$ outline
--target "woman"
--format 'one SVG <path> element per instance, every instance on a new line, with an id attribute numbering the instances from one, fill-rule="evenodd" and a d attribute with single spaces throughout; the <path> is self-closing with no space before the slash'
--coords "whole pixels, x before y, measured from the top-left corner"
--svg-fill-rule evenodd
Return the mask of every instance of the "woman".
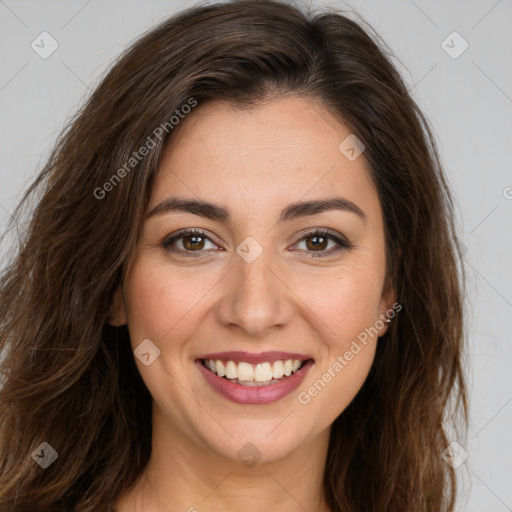
<path id="1" fill-rule="evenodd" d="M 40 195 L 17 253 L 3 272 L 0 287 L 0 346 L 2 353 L 0 498 L 4 511 L 168 511 L 265 510 L 438 512 L 454 510 L 456 491 L 455 471 L 441 457 L 452 440 L 444 429 L 466 423 L 466 394 L 462 369 L 462 272 L 458 271 L 452 200 L 428 125 L 371 30 L 334 11 L 314 14 L 275 0 L 240 0 L 190 9 L 172 17 L 138 40 L 115 64 L 60 139 L 49 160 L 18 206 L 18 218 L 36 192 Z"/>

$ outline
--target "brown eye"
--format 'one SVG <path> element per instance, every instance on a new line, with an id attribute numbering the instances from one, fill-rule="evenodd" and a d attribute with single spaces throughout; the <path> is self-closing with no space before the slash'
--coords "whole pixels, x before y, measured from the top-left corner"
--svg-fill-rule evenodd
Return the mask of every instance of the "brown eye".
<path id="1" fill-rule="evenodd" d="M 317 249 L 321 250 L 325 250 L 328 244 L 328 242 L 329 238 L 324 236 L 315 235 L 311 235 L 305 238 L 307 240 L 306 245 L 309 249 L 313 250 Z"/>
<path id="2" fill-rule="evenodd" d="M 187 256 L 196 257 L 205 252 L 219 249 L 204 232 L 197 230 L 189 229 L 178 233 L 164 240 L 161 244 L 165 250 Z M 319 257 L 328 256 L 338 252 L 344 249 L 350 249 L 354 246 L 347 240 L 330 232 L 326 231 L 317 230 L 305 234 L 296 245 L 304 242 L 306 247 L 304 252 L 309 253 L 309 257 Z M 213 244 L 211 248 L 205 247 L 208 243 Z M 330 241 L 334 246 L 329 247 Z"/>
<path id="3" fill-rule="evenodd" d="M 306 245 L 305 252 L 313 253 L 308 255 L 308 256 L 316 258 L 317 257 L 322 257 L 331 255 L 345 249 L 352 249 L 353 245 L 347 240 L 328 231 L 317 230 L 304 234 L 296 246 L 303 242 Z M 334 245 L 329 248 L 329 242 L 333 242 Z"/>
<path id="4" fill-rule="evenodd" d="M 204 246 L 204 237 L 201 235 L 187 235 L 180 238 L 184 239 L 183 240 L 183 245 L 187 250 L 202 249 Z"/>
<path id="5" fill-rule="evenodd" d="M 210 239 L 206 234 L 201 231 L 195 230 L 185 230 L 165 239 L 162 243 L 163 248 L 168 251 L 186 255 L 192 255 L 189 253 L 198 253 L 197 256 L 206 251 L 204 250 L 207 243 L 211 243 L 214 249 L 218 248 Z M 206 249 L 210 249 L 207 246 Z"/>

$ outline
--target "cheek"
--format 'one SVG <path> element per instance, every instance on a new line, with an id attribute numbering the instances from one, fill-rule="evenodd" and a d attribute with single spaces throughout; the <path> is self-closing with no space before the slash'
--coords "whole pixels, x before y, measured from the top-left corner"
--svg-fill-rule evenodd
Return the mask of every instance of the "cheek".
<path id="1" fill-rule="evenodd" d="M 318 416 L 326 426 L 332 423 L 348 406 L 359 392 L 367 377 L 374 359 L 376 344 L 372 342 L 365 345 L 358 343 L 329 361 L 327 365 L 320 369 L 314 380 L 300 397 L 302 404 L 307 401 L 316 408 Z M 350 355 L 350 359 L 346 356 Z"/>
<path id="2" fill-rule="evenodd" d="M 314 322 L 324 332 L 324 339 L 328 345 L 329 351 L 345 351 L 353 339 L 357 338 L 359 334 L 372 327 L 379 318 L 379 308 L 381 296 L 382 279 L 378 272 L 372 272 L 371 267 L 358 269 L 353 267 L 342 270 L 335 276 L 330 276 L 325 279 L 315 279 L 315 287 L 305 281 L 301 284 L 297 283 L 302 289 L 298 296 L 308 297 L 304 302 L 308 307 L 322 322 Z"/>
<path id="3" fill-rule="evenodd" d="M 163 349 L 169 346 L 168 339 L 186 339 L 200 309 L 201 301 L 217 281 L 192 270 L 171 268 L 169 264 L 162 263 L 153 258 L 145 257 L 136 261 L 132 268 L 133 270 L 127 281 L 128 311 L 128 319 L 130 327 L 130 333 L 137 339 L 148 338 L 154 340 Z"/>
<path id="4" fill-rule="evenodd" d="M 365 265 L 346 266 L 336 275 L 317 281 L 313 289 L 310 285 L 307 303 L 308 308 L 321 322 L 315 321 L 317 336 L 321 333 L 319 341 L 322 346 L 317 367 L 301 388 L 302 395 L 298 397 L 301 404 L 309 403 L 322 423 L 328 425 L 348 406 L 360 389 L 366 379 L 374 359 L 377 339 L 373 329 L 379 317 L 378 312 L 382 282 L 382 277 L 378 270 L 378 266 L 367 261 Z M 305 293 L 305 287 L 301 293 Z"/>
<path id="5" fill-rule="evenodd" d="M 340 280 L 339 285 L 333 285 L 325 292 L 328 299 L 312 296 L 309 305 L 322 320 L 317 326 L 321 326 L 321 356 L 317 363 L 315 370 L 309 377 L 299 391 L 298 401 L 306 406 L 316 417 L 321 426 L 325 427 L 332 423 L 346 408 L 358 393 L 367 377 L 374 359 L 377 339 L 372 328 L 378 318 L 376 312 L 379 301 L 380 284 L 353 274 Z"/>

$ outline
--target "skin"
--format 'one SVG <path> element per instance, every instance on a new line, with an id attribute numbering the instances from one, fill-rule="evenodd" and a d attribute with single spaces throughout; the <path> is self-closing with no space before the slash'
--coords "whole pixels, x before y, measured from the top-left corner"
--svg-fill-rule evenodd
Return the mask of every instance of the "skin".
<path id="1" fill-rule="evenodd" d="M 384 232 L 381 207 L 363 155 L 350 162 L 337 148 L 351 132 L 319 104 L 292 95 L 243 111 L 221 101 L 198 106 L 179 126 L 172 143 L 164 152 L 146 212 L 170 196 L 204 200 L 229 207 L 233 218 L 229 225 L 185 212 L 173 212 L 148 218 L 122 287 L 115 294 L 110 320 L 113 325 L 128 324 L 133 350 L 145 339 L 150 339 L 162 352 L 148 367 L 135 357 L 138 369 L 153 398 L 153 450 L 149 465 L 135 488 L 118 502 L 116 511 L 196 511 L 245 510 L 329 511 L 321 488 L 331 424 L 356 395 L 368 374 L 379 338 L 387 329 L 386 324 L 308 404 L 299 403 L 298 394 L 308 390 L 349 348 L 360 333 L 376 323 L 396 301 L 395 291 L 386 285 Z M 252 405 L 234 403 L 213 391 L 193 362 L 202 354 L 227 350 L 254 352 L 278 350 L 308 354 L 316 361 L 299 388 L 274 404 Z M 333 210 L 277 224 L 280 211 L 293 202 L 329 198 L 338 195 L 355 203 L 366 214 L 364 220 L 352 212 Z M 173 246 L 200 256 L 196 258 L 170 252 L 162 247 L 163 241 L 182 228 L 198 228 L 208 233 L 198 250 L 181 237 Z M 329 252 L 338 245 L 331 240 L 315 249 L 313 237 L 303 239 L 303 233 L 314 228 L 327 229 L 348 239 L 355 247 L 315 258 L 307 256 Z M 235 250 L 248 235 L 254 238 L 264 251 L 254 262 L 248 264 Z M 237 452 L 249 442 L 256 446 L 262 457 L 252 468 L 239 461 Z"/>

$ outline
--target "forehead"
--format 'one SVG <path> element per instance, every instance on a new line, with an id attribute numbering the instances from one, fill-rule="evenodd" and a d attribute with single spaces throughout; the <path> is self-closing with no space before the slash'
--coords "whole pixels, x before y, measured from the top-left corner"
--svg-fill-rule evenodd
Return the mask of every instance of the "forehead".
<path id="1" fill-rule="evenodd" d="M 192 114 L 181 120 L 171 142 L 164 150 L 152 191 L 148 211 L 171 195 L 208 200 L 230 205 L 232 209 L 255 213 L 300 200 L 342 196 L 355 203 L 364 203 L 369 210 L 379 208 L 377 196 L 370 178 L 368 165 L 363 154 L 351 162 L 339 149 L 340 143 L 351 135 L 351 131 L 318 103 L 298 97 L 287 98 L 265 103 L 250 110 L 241 110 L 226 102 L 212 102 L 196 107 Z"/>

